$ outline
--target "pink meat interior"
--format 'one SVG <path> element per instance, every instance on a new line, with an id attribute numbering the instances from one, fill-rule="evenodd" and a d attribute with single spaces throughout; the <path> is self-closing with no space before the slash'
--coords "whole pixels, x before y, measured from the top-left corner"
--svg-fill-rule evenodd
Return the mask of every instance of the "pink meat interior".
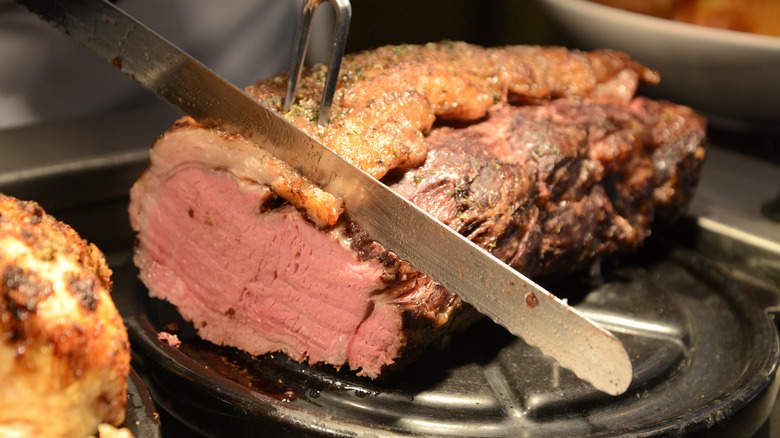
<path id="1" fill-rule="evenodd" d="M 294 359 L 342 365 L 348 363 L 354 368 L 362 367 L 361 375 L 375 375 L 397 355 L 401 341 L 395 334 L 401 332 L 401 316 L 389 302 L 376 305 L 372 295 L 380 286 L 381 266 L 377 263 L 360 262 L 340 241 L 337 233 L 323 233 L 308 222 L 292 206 L 261 212 L 260 207 L 267 193 L 256 186 L 240 184 L 229 174 L 204 169 L 194 164 L 184 166 L 158 182 L 157 197 L 148 210 L 148 221 L 143 232 L 144 251 L 136 258 L 147 284 L 155 284 L 154 296 L 173 302 L 184 318 L 192 321 L 202 337 L 218 344 L 229 344 L 253 354 L 282 351 Z"/>

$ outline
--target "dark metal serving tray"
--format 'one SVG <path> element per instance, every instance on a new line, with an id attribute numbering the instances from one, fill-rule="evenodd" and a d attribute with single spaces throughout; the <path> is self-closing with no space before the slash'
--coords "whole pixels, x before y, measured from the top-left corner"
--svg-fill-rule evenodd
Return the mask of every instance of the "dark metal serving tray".
<path id="1" fill-rule="evenodd" d="M 600 272 L 541 281 L 553 291 L 570 290 L 569 302 L 616 333 L 628 348 L 635 368 L 634 383 L 626 394 L 614 398 L 595 391 L 498 326 L 484 321 L 452 337 L 449 345 L 433 351 L 402 372 L 373 381 L 325 367 L 312 367 L 289 361 L 283 354 L 256 357 L 200 340 L 170 304 L 149 298 L 131 262 L 132 235 L 126 219 L 127 190 L 146 165 L 145 153 L 154 138 L 176 117 L 162 108 L 110 117 L 0 133 L 0 145 L 42 151 L 81 132 L 72 161 L 42 164 L 18 154 L 16 166 L 0 166 L 0 192 L 38 201 L 50 212 L 106 251 L 115 273 L 114 299 L 130 331 L 135 367 L 143 377 L 158 407 L 186 429 L 185 435 L 226 436 L 288 435 L 305 436 L 692 436 L 768 436 L 766 423 L 778 394 L 777 368 L 780 358 L 774 312 L 780 305 L 780 254 L 770 237 L 778 224 L 734 227 L 723 207 L 706 202 L 695 202 L 692 210 L 698 213 L 667 229 L 659 229 L 637 255 L 602 262 Z M 735 160 L 713 148 L 709 162 L 734 167 Z M 700 192 L 706 198 L 716 192 L 706 169 Z M 176 348 L 157 336 L 162 332 L 175 333 L 183 343 Z M 117 138 L 114 128 L 132 123 L 140 128 Z M 738 221 L 747 220 L 749 215 L 736 214 Z"/>
<path id="2" fill-rule="evenodd" d="M 304 366 L 279 355 L 254 356 L 201 341 L 169 304 L 148 297 L 132 266 L 117 271 L 115 299 L 127 322 L 132 338 L 137 366 L 145 373 L 156 400 L 175 417 L 207 436 L 251 436 L 257 432 L 319 436 L 382 436 L 405 435 L 444 436 L 609 436 L 633 434 L 644 436 L 684 435 L 711 430 L 731 436 L 751 436 L 768 416 L 777 395 L 777 368 L 780 352 L 775 324 L 760 303 L 775 302 L 777 291 L 747 280 L 738 273 L 688 249 L 653 242 L 638 256 L 608 267 L 593 286 L 591 278 L 565 280 L 567 290 L 577 286 L 582 296 L 573 297 L 578 308 L 616 333 L 626 345 L 635 367 L 634 383 L 626 394 L 614 398 L 597 392 L 503 329 L 486 321 L 454 336 L 450 345 L 431 353 L 399 374 L 373 381 L 328 368 Z M 157 337 L 159 332 L 175 332 L 183 343 L 175 348 Z"/>

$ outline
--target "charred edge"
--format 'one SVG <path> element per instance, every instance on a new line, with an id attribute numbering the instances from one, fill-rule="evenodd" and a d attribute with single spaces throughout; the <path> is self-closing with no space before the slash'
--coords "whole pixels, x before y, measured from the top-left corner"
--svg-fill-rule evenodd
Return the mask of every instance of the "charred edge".
<path id="1" fill-rule="evenodd" d="M 87 278 L 85 279 L 72 276 L 69 281 L 69 287 L 71 291 L 78 300 L 80 304 L 85 310 L 90 311 L 96 310 L 99 300 L 97 293 L 98 287 L 94 280 Z"/>

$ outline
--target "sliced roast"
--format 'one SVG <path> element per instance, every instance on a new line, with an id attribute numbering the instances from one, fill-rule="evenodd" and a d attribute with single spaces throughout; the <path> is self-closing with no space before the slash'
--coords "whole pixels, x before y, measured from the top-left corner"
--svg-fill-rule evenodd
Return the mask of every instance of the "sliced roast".
<path id="1" fill-rule="evenodd" d="M 705 153 L 705 120 L 687 107 L 634 96 L 638 83 L 657 81 L 657 75 L 619 52 L 573 52 L 561 48 L 513 47 L 486 49 L 459 43 L 388 47 L 347 57 L 329 126 L 317 126 L 314 110 L 322 67 L 312 67 L 304 78 L 302 91 L 287 118 L 446 224 L 527 275 L 567 273 L 587 266 L 600 257 L 631 251 L 643 243 L 656 220 L 673 220 L 683 211 L 694 192 Z M 244 139 L 184 117 L 153 144 L 149 168 L 131 190 L 130 220 L 139 237 L 134 260 L 151 295 L 172 302 L 204 339 L 259 355 L 279 351 L 296 360 L 343 367 L 373 378 L 407 364 L 443 336 L 466 327 L 480 317 L 470 306 L 370 238 L 349 216 L 339 199 L 314 186 L 290 167 Z M 286 74 L 253 84 L 247 91 L 270 107 L 280 110 Z"/>

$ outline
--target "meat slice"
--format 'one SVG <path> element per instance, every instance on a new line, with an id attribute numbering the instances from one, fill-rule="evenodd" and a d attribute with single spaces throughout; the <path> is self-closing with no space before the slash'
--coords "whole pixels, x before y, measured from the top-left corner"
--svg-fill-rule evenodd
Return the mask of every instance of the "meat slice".
<path id="1" fill-rule="evenodd" d="M 311 111 L 321 70 L 315 67 L 305 79 L 298 107 L 285 116 L 451 227 L 529 276 L 570 271 L 589 265 L 597 257 L 635 249 L 647 236 L 655 218 L 671 219 L 682 211 L 694 190 L 704 156 L 705 120 L 688 108 L 632 96 L 639 81 L 657 81 L 653 73 L 619 53 L 516 47 L 485 49 L 457 43 L 436 45 L 389 47 L 351 56 L 345 63 L 332 124 L 319 128 Z M 257 354 L 280 351 L 297 360 L 349 368 L 372 378 L 407 364 L 443 335 L 459 330 L 481 317 L 468 305 L 374 241 L 341 208 L 340 201 L 305 182 L 301 176 L 244 140 L 184 118 L 152 145 L 150 167 L 131 190 L 130 218 L 139 238 L 134 261 L 152 295 L 172 302 L 204 339 Z M 254 84 L 247 91 L 274 107 L 284 84 L 284 75 Z M 491 93 L 488 104 L 477 95 Z"/>
<path id="2" fill-rule="evenodd" d="M 124 421 L 127 401 L 127 378 L 130 371 L 130 348 L 125 326 L 111 299 L 111 273 L 101 252 L 94 246 L 83 241 L 73 229 L 49 216 L 35 202 L 26 202 L 0 194 L 0 436 L 41 436 L 82 438 L 96 433 L 102 422 L 117 426 Z"/>

